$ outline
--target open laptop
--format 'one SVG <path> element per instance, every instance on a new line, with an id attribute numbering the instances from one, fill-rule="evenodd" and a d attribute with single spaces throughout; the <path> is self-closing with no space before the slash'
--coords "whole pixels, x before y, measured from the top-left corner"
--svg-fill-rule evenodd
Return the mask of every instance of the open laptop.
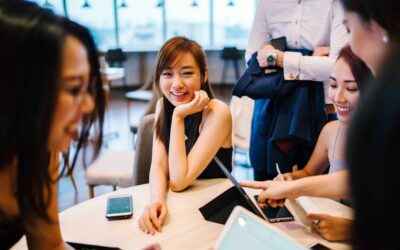
<path id="1" fill-rule="evenodd" d="M 236 206 L 232 212 L 217 240 L 214 246 L 215 250 L 239 250 L 243 249 L 262 250 L 266 249 L 277 250 L 285 249 L 298 250 L 302 250 L 307 249 L 292 238 L 247 210 L 240 206 Z"/>
<path id="2" fill-rule="evenodd" d="M 200 210 L 205 218 L 207 214 L 209 217 L 213 217 L 218 219 L 211 220 L 219 223 L 224 223 L 235 206 L 239 205 L 243 206 L 262 218 L 272 223 L 275 222 L 291 221 L 294 220 L 294 217 L 286 207 L 279 207 L 275 208 L 271 207 L 267 207 L 261 208 L 256 201 L 253 202 L 239 183 L 231 174 L 228 170 L 218 158 L 219 157 L 214 157 L 214 160 L 226 176 L 232 183 L 234 186 L 234 188 L 229 189 L 218 197 L 212 201 L 201 208 Z M 208 215 L 213 213 L 213 215 Z"/>

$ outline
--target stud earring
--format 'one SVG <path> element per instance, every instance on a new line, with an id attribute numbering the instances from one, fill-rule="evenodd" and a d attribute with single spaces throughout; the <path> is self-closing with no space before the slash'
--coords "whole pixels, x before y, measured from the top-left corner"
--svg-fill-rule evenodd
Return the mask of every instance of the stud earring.
<path id="1" fill-rule="evenodd" d="M 382 36 L 382 40 L 384 43 L 388 43 L 389 41 L 389 37 L 387 33 L 385 31 Z"/>

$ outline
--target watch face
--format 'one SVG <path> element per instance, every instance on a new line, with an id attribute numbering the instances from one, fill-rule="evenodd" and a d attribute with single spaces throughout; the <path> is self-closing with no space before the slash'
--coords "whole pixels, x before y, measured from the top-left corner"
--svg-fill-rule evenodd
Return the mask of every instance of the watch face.
<path id="1" fill-rule="evenodd" d="M 269 54 L 267 57 L 267 62 L 268 66 L 275 66 L 276 60 L 276 56 L 273 54 Z"/>

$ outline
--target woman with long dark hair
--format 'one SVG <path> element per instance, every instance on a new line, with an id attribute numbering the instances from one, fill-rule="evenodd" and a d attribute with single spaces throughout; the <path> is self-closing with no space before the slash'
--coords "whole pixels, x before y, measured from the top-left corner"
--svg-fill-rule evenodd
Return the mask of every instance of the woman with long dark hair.
<path id="1" fill-rule="evenodd" d="M 398 165 L 398 156 L 400 149 L 399 137 L 400 117 L 400 76 L 399 72 L 400 44 L 400 3 L 395 0 L 341 0 L 346 11 L 345 16 L 346 24 L 351 35 L 351 45 L 355 53 L 373 70 L 377 77 L 366 97 L 361 104 L 349 129 L 349 136 L 346 151 L 350 172 L 350 189 L 355 211 L 355 220 L 353 228 L 353 249 L 398 249 L 398 233 L 395 229 L 399 224 L 397 200 L 398 194 L 398 177 L 400 173 Z"/>
<path id="2" fill-rule="evenodd" d="M 222 102 L 214 98 L 208 79 L 208 71 L 205 53 L 198 43 L 185 37 L 175 37 L 168 40 L 161 48 L 157 56 L 154 75 L 155 87 L 162 95 L 157 104 L 150 175 L 151 203 L 147 206 L 138 222 L 140 228 L 147 233 L 154 234 L 156 230 L 160 231 L 168 213 L 166 202 L 166 194 L 168 183 L 172 191 L 181 191 L 187 188 L 194 180 L 203 178 L 224 178 L 225 176 L 213 159 L 216 155 L 231 171 L 232 153 L 231 133 L 232 123 L 229 108 Z"/>
<path id="3" fill-rule="evenodd" d="M 63 242 L 59 227 L 57 197 L 58 164 L 59 152 L 68 151 L 71 139 L 77 139 L 82 145 L 87 139 L 89 129 L 98 118 L 100 138 L 104 111 L 104 99 L 96 49 L 93 41 L 87 29 L 31 2 L 23 1 L 9 1 L 0 3 L 0 68 L 1 72 L 0 89 L 0 182 L 3 186 L 0 190 L 0 249 L 8 249 L 25 233 L 29 249 L 64 249 L 69 247 Z M 101 139 L 97 145 L 97 150 L 101 144 Z"/>

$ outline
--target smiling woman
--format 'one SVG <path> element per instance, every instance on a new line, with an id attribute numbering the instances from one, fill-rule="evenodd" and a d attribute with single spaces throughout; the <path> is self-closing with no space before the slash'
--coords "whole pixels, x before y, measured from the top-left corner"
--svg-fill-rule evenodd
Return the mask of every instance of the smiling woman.
<path id="1" fill-rule="evenodd" d="M 152 202 L 147 206 L 138 222 L 140 228 L 147 233 L 154 234 L 156 230 L 160 231 L 168 213 L 166 203 L 166 192 L 168 184 L 173 191 L 181 191 L 185 189 L 195 180 L 199 178 L 226 178 L 213 159 L 216 155 L 231 171 L 232 151 L 231 133 L 232 123 L 229 108 L 222 102 L 214 98 L 208 79 L 208 71 L 205 53 L 199 44 L 194 41 L 184 37 L 174 37 L 167 41 L 162 47 L 157 56 L 154 77 L 155 88 L 163 95 L 158 102 L 156 110 L 156 119 L 153 143 L 152 160 L 150 174 L 150 184 L 152 192 Z"/>
<path id="2" fill-rule="evenodd" d="M 340 182 L 328 183 L 326 177 L 347 173 L 347 162 L 345 159 L 345 149 L 347 132 L 350 121 L 358 106 L 360 100 L 365 90 L 366 83 L 372 75 L 366 64 L 352 52 L 351 48 L 347 45 L 340 51 L 331 76 L 330 84 L 328 93 L 329 97 L 338 113 L 338 120 L 329 122 L 323 127 L 311 157 L 304 168 L 293 172 L 284 174 L 285 180 L 294 180 L 284 183 L 276 178 L 272 182 L 270 181 L 255 183 L 243 183 L 244 186 L 256 188 L 262 188 L 266 190 L 259 197 L 259 201 L 263 204 L 268 197 L 268 203 L 273 206 L 282 205 L 282 198 L 296 198 L 300 196 L 320 196 L 324 197 L 338 190 L 348 189 L 346 185 L 340 185 Z M 314 227 L 317 232 L 324 238 L 331 241 L 349 240 L 351 236 L 350 232 L 352 223 L 352 220 L 321 214 L 311 214 L 309 218 L 315 220 Z M 329 175 L 321 175 L 329 164 Z M 341 193 L 337 198 L 348 198 Z"/>
<path id="3" fill-rule="evenodd" d="M 0 36 L 8 39 L 0 39 L 0 66 L 1 72 L 0 99 L 0 182 L 3 186 L 0 190 L 0 249 L 8 249 L 25 233 L 29 249 L 65 249 L 70 247 L 62 241 L 59 225 L 57 204 L 58 152 L 67 150 L 72 139 L 79 139 L 80 145 L 86 141 L 89 129 L 98 118 L 98 130 L 101 139 L 104 108 L 104 97 L 95 45 L 87 29 L 67 19 L 57 16 L 47 9 L 41 8 L 32 2 L 24 1 L 0 1 Z M 100 138 L 96 149 L 102 144 Z"/>
<path id="4" fill-rule="evenodd" d="M 87 58 L 87 51 L 81 42 L 72 36 L 67 36 L 63 50 L 63 58 L 61 77 L 61 89 L 54 114 L 52 125 L 49 137 L 49 149 L 56 151 L 66 151 L 69 147 L 71 138 L 75 140 L 79 138 L 78 130 L 82 119 L 82 116 L 91 112 L 94 107 L 93 97 L 88 93 L 89 77 L 90 69 Z"/>

